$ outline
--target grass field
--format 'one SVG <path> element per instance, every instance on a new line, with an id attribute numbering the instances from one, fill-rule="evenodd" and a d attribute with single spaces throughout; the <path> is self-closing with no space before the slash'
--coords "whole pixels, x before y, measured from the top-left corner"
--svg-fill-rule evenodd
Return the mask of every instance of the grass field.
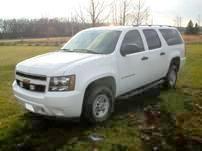
<path id="1" fill-rule="evenodd" d="M 88 135 L 94 133 L 104 136 L 104 140 L 95 146 L 100 150 L 107 150 L 120 151 L 118 150 L 142 151 L 146 150 L 144 141 L 140 137 L 140 131 L 138 127 L 138 122 L 143 115 L 143 110 L 145 106 L 158 104 L 166 109 L 170 114 L 175 115 L 187 112 L 186 106 L 186 102 L 190 102 L 194 100 L 202 100 L 202 77 L 201 79 L 202 71 L 202 44 L 189 44 L 187 47 L 187 62 L 184 70 L 180 73 L 177 85 L 177 89 L 175 90 L 166 91 L 162 90 L 160 97 L 156 98 L 151 98 L 147 96 L 139 96 L 126 100 L 117 101 L 115 113 L 111 119 L 105 123 L 98 126 L 91 126 L 81 123 L 70 121 L 63 121 L 47 120 L 41 125 L 34 126 L 30 119 L 28 114 L 16 103 L 12 93 L 11 86 L 14 79 L 14 71 L 16 63 L 20 62 L 20 61 L 30 57 L 57 49 L 57 47 L 39 46 L 0 46 L 0 151 L 13 151 L 17 150 L 42 151 L 48 151 L 91 150 L 94 145 L 88 139 Z M 197 132 L 202 136 L 202 129 Z M 197 126 L 202 127 L 202 124 Z"/>

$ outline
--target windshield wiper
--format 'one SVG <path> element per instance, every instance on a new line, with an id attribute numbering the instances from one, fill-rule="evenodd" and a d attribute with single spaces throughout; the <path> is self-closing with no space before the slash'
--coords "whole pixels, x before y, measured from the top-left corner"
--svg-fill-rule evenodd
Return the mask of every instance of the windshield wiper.
<path id="1" fill-rule="evenodd" d="M 75 52 L 73 50 L 62 48 L 64 49 L 59 49 L 67 52 Z"/>
<path id="2" fill-rule="evenodd" d="M 94 50 L 84 49 L 73 49 L 73 51 L 79 52 L 83 53 L 81 52 L 86 53 L 100 54 L 104 54 L 103 53 L 92 51 Z"/>

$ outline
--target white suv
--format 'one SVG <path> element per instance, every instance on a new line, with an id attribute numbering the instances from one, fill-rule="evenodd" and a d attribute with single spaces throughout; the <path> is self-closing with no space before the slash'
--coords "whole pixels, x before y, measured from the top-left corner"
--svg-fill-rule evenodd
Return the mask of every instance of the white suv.
<path id="1" fill-rule="evenodd" d="M 147 89 L 163 83 L 163 85 L 169 88 L 175 87 L 178 72 L 185 61 L 185 46 L 181 36 L 176 28 L 165 26 L 127 26 L 122 27 L 106 27 L 92 28 L 79 32 L 58 51 L 49 53 L 32 58 L 19 63 L 16 67 L 16 79 L 13 84 L 14 95 L 21 104 L 29 111 L 34 113 L 48 116 L 63 117 L 82 117 L 93 123 L 102 122 L 109 118 L 114 109 L 115 98 L 133 95 L 141 92 Z"/>

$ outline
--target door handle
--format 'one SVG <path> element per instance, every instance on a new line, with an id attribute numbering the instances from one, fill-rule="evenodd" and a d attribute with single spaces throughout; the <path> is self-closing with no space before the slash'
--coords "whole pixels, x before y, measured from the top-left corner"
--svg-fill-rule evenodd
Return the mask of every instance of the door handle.
<path id="1" fill-rule="evenodd" d="M 149 58 L 145 56 L 141 58 L 142 61 L 150 59 Z"/>
<path id="2" fill-rule="evenodd" d="M 160 55 L 161 56 L 165 55 L 166 53 L 165 52 L 161 52 Z"/>

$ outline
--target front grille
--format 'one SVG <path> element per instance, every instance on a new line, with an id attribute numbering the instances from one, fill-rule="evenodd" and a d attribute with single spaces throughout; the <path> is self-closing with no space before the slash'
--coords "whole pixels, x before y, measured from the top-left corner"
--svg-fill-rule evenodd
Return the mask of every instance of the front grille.
<path id="1" fill-rule="evenodd" d="M 17 85 L 20 86 L 20 87 L 30 91 L 41 92 L 45 92 L 45 88 L 47 88 L 43 85 L 38 85 L 30 83 L 26 83 L 22 81 L 18 80 L 15 81 L 17 81 Z"/>
<path id="2" fill-rule="evenodd" d="M 44 76 L 39 75 L 41 76 L 37 75 L 33 75 L 24 73 L 17 71 L 16 70 L 16 75 L 23 77 L 37 80 L 45 81 L 48 79 L 46 78 L 48 77 Z"/>

